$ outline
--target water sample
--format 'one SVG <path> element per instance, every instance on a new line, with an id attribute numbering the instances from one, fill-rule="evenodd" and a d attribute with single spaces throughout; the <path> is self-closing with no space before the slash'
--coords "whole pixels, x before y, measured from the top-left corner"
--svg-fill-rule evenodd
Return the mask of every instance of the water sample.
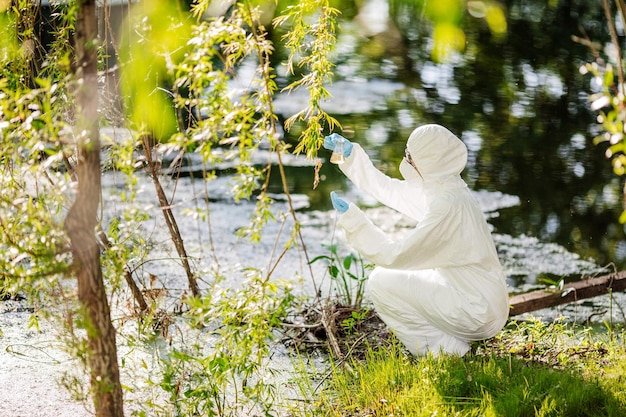
<path id="1" fill-rule="evenodd" d="M 337 137 L 336 140 L 334 149 L 330 159 L 330 162 L 336 164 L 342 164 L 345 162 L 344 149 L 344 139 L 341 137 Z"/>

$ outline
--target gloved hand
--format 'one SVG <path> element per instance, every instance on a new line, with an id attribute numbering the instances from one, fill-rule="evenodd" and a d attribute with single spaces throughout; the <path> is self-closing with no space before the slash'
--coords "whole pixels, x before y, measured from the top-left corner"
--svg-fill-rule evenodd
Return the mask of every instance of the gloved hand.
<path id="1" fill-rule="evenodd" d="M 325 137 L 323 144 L 324 148 L 325 148 L 334 152 L 337 139 L 343 139 L 344 152 L 343 153 L 345 157 L 350 156 L 353 146 L 351 142 L 342 136 L 336 133 L 334 133 Z"/>
<path id="2" fill-rule="evenodd" d="M 344 200 L 337 196 L 337 195 L 333 190 L 330 194 L 332 203 L 334 208 L 336 209 L 339 214 L 343 214 L 344 213 L 348 210 L 349 206 L 349 204 Z"/>

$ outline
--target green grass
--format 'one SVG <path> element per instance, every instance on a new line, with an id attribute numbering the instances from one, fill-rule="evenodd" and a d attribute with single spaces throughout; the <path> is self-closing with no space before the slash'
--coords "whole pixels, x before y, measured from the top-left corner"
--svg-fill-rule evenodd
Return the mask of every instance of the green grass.
<path id="1" fill-rule="evenodd" d="M 462 358 L 444 355 L 437 358 L 430 356 L 418 359 L 411 357 L 396 343 L 369 350 L 365 360 L 351 362 L 349 367 L 336 367 L 323 392 L 316 396 L 316 409 L 313 414 L 317 416 L 499 416 L 507 417 L 548 416 L 626 416 L 626 352 L 619 338 L 609 334 L 591 334 L 588 329 L 574 329 L 560 323 L 544 324 L 537 321 L 513 322 L 496 338 L 486 343 L 476 345 L 474 351 Z"/>

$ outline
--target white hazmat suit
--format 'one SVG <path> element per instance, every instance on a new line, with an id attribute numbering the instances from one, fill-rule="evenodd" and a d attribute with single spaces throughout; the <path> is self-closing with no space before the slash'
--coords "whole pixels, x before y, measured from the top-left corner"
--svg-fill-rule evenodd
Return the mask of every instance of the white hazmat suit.
<path id="1" fill-rule="evenodd" d="M 429 351 L 436 355 L 442 352 L 463 355 L 469 350 L 469 341 L 492 337 L 504 327 L 509 312 L 508 295 L 504 276 L 486 220 L 475 199 L 460 175 L 467 162 L 467 150 L 463 142 L 447 129 L 438 125 L 425 125 L 413 130 L 406 145 L 413 164 L 405 157 L 399 167 L 404 180 L 391 178 L 376 169 L 363 149 L 355 143 L 350 154 L 340 168 L 355 185 L 375 198 L 381 203 L 417 221 L 417 225 L 402 240 L 393 240 L 382 231 L 353 203 L 337 222 L 344 229 L 347 240 L 358 252 L 376 265 L 369 278 L 367 287 L 377 313 L 413 355 L 422 355 Z"/>

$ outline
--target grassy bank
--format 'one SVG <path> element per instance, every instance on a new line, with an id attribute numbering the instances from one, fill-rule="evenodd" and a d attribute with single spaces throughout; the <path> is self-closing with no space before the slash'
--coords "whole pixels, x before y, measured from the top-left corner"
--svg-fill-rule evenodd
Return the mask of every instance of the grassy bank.
<path id="1" fill-rule="evenodd" d="M 506 417 L 549 416 L 626 416 L 626 352 L 623 341 L 623 331 L 577 327 L 558 322 L 546 324 L 535 320 L 510 322 L 505 330 L 492 340 L 475 344 L 471 353 L 462 358 L 444 355 L 437 357 L 432 356 L 416 359 L 407 354 L 398 343 L 393 340 L 367 350 L 365 359 L 348 361 L 349 366 L 336 366 L 323 390 L 313 396 L 313 416 L 502 416 Z"/>

